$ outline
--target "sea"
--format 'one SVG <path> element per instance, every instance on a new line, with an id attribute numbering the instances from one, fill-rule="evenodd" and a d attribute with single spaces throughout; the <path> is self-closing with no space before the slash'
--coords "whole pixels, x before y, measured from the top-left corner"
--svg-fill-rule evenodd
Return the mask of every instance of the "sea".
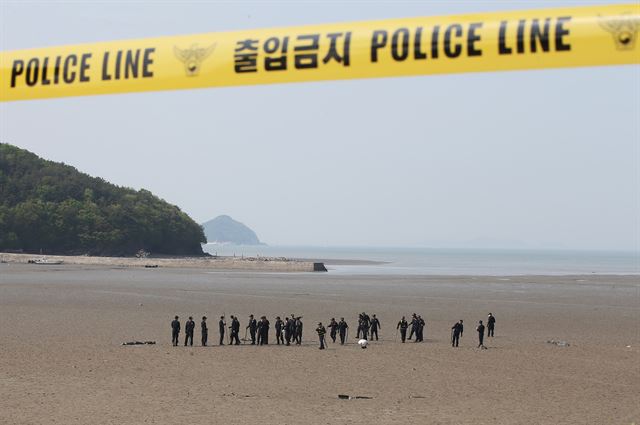
<path id="1" fill-rule="evenodd" d="M 280 257 L 312 260 L 325 263 L 329 272 L 338 274 L 389 275 L 472 275 L 503 276 L 528 275 L 585 275 L 589 274 L 608 275 L 640 275 L 640 251 L 599 251 L 553 250 L 497 249 L 445 249 L 423 248 L 359 247 L 270 246 L 266 245 L 246 246 L 219 244 L 205 244 L 203 249 L 211 255 L 249 257 Z"/>

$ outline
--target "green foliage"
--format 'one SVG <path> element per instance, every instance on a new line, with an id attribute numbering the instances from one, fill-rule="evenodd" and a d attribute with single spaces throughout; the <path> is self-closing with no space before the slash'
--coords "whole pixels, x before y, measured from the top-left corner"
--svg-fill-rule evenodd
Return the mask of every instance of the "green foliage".
<path id="1" fill-rule="evenodd" d="M 158 198 L 148 191 L 122 188 L 80 172 L 70 166 L 41 159 L 32 153 L 7 144 L 0 143 L 0 250 L 23 250 L 27 252 L 43 252 L 49 254 L 78 254 L 122 256 L 133 255 L 141 249 L 155 254 L 178 255 L 202 255 L 201 243 L 206 242 L 202 228 L 180 209 Z"/>

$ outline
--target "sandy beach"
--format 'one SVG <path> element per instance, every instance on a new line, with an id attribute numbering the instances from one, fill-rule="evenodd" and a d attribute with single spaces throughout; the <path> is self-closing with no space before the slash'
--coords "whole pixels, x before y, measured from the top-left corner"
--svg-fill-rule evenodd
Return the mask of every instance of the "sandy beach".
<path id="1" fill-rule="evenodd" d="M 517 277 L 427 276 L 346 276 L 337 274 L 230 272 L 196 268 L 141 268 L 87 265 L 48 266 L 8 263 L 0 265 L 0 424 L 252 424 L 628 424 L 640 422 L 640 283 L 637 276 L 521 276 Z M 304 315 L 304 343 L 301 347 L 265 346 L 218 347 L 217 315 L 238 314 L 243 330 L 249 314 L 265 315 L 272 321 L 271 342 L 275 342 L 273 326 L 275 315 Z M 320 352 L 314 330 L 317 322 L 345 316 L 354 335 L 357 315 L 360 311 L 377 314 L 382 324 L 381 339 L 362 351 L 351 337 L 347 346 L 332 345 Z M 199 346 L 199 317 L 208 315 L 211 347 L 171 347 L 170 320 L 177 313 L 183 322 L 192 314 L 197 322 L 195 341 Z M 427 322 L 424 344 L 394 342 L 395 326 L 401 315 L 421 314 Z M 497 316 L 495 338 L 486 339 L 487 350 L 478 350 L 474 324 L 490 312 Z M 460 318 L 466 322 L 465 332 L 458 350 L 449 346 L 450 327 Z M 123 341 L 157 340 L 157 346 L 122 346 Z M 338 394 L 372 397 L 364 400 L 339 400 Z M 566 348 L 547 343 L 551 339 L 569 341 Z"/>

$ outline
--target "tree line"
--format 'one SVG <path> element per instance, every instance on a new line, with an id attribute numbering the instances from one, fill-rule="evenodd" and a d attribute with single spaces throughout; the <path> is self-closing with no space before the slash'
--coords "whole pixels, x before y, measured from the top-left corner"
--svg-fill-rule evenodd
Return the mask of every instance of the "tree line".
<path id="1" fill-rule="evenodd" d="M 46 254 L 57 254 L 113 256 L 130 256 L 142 250 L 155 254 L 176 255 L 203 255 L 201 244 L 206 242 L 202 227 L 177 207 L 166 202 L 144 189 L 138 191 L 114 185 L 103 179 L 89 176 L 70 166 L 42 159 L 30 152 L 5 143 L 0 143 L 0 250 L 21 250 L 25 252 L 42 252 Z"/>

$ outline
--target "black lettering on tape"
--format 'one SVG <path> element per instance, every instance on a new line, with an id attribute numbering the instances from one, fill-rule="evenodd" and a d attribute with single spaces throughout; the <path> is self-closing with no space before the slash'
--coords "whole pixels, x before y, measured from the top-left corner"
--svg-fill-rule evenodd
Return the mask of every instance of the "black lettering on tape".
<path id="1" fill-rule="evenodd" d="M 419 60 L 426 59 L 427 55 L 426 51 L 422 51 L 422 45 L 421 47 L 422 39 L 422 34 L 423 28 L 421 27 L 417 27 L 414 40 L 414 58 L 415 60 Z"/>
<path id="2" fill-rule="evenodd" d="M 500 24 L 499 31 L 499 54 L 502 55 L 508 54 L 512 54 L 512 48 L 508 47 L 506 44 L 506 34 L 507 30 L 508 22 L 503 20 Z"/>
<path id="3" fill-rule="evenodd" d="M 80 70 L 80 74 L 79 81 L 82 82 L 89 82 L 90 79 L 86 72 L 90 69 L 90 63 L 88 63 L 89 59 L 92 57 L 92 53 L 86 53 L 82 55 L 81 59 Z"/>
<path id="4" fill-rule="evenodd" d="M 564 28 L 564 24 L 571 21 L 571 17 L 559 17 L 557 21 L 555 37 L 556 51 L 570 51 L 571 47 L 569 43 L 566 43 L 563 39 L 564 36 L 568 36 L 570 33 L 569 29 Z"/>
<path id="5" fill-rule="evenodd" d="M 24 61 L 22 60 L 14 60 L 12 65 L 11 80 L 11 86 L 12 88 L 16 87 L 16 78 L 24 72 Z"/>
<path id="6" fill-rule="evenodd" d="M 406 28 L 400 28 L 393 33 L 392 37 L 392 41 L 391 50 L 392 56 L 395 61 L 402 61 L 406 60 L 409 54 L 409 30 Z"/>
<path id="7" fill-rule="evenodd" d="M 37 83 L 38 79 L 39 65 L 39 61 L 37 58 L 33 58 L 28 61 L 26 71 L 26 84 L 29 86 L 33 86 Z"/>
<path id="8" fill-rule="evenodd" d="M 383 30 L 375 30 L 372 36 L 371 47 L 371 62 L 378 62 L 378 49 L 385 47 L 387 43 L 388 35 L 387 31 Z"/>
<path id="9" fill-rule="evenodd" d="M 155 52 L 155 48 L 146 48 L 143 56 L 142 71 L 142 77 L 145 78 L 149 78 L 154 76 L 153 71 L 150 70 L 150 66 L 153 65 L 153 58 L 151 58 L 151 55 Z"/>
<path id="10" fill-rule="evenodd" d="M 444 39 L 444 51 L 446 56 L 450 58 L 455 58 L 459 57 L 462 52 L 462 47 L 461 43 L 457 42 L 452 42 L 452 31 L 455 32 L 454 36 L 458 38 L 462 36 L 463 30 L 461 24 L 452 24 L 445 30 Z"/>
<path id="11" fill-rule="evenodd" d="M 544 23 L 544 27 L 541 31 L 539 19 L 533 19 L 531 25 L 531 30 L 530 49 L 532 53 L 537 53 L 538 42 L 543 52 L 548 52 L 550 44 L 549 36 L 550 18 L 546 18 Z"/>
<path id="12" fill-rule="evenodd" d="M 481 39 L 480 35 L 476 34 L 476 30 L 482 28 L 483 23 L 477 22 L 479 23 L 470 23 L 467 38 L 467 55 L 470 57 L 477 56 L 481 56 L 482 52 L 480 49 L 476 48 L 475 43 Z"/>

